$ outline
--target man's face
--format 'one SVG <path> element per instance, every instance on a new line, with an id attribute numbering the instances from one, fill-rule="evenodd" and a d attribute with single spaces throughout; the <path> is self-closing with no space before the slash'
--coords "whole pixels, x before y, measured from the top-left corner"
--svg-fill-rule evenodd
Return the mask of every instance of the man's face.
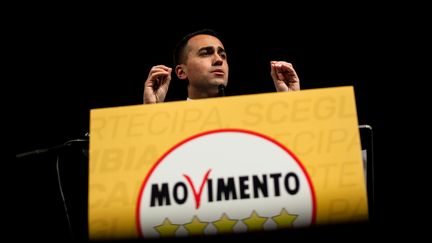
<path id="1" fill-rule="evenodd" d="M 193 37 L 189 40 L 185 50 L 187 55 L 184 70 L 190 85 L 199 90 L 217 90 L 218 85 L 222 84 L 226 86 L 228 81 L 228 69 L 227 56 L 223 46 L 219 39 L 213 36 L 207 35 L 198 35 Z"/>

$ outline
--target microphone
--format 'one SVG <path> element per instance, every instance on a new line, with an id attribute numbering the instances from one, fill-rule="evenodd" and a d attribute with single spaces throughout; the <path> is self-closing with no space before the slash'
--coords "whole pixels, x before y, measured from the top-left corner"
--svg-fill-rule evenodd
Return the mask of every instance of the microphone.
<path id="1" fill-rule="evenodd" d="M 221 83 L 218 87 L 218 96 L 221 97 L 225 96 L 225 86 L 222 84 Z"/>

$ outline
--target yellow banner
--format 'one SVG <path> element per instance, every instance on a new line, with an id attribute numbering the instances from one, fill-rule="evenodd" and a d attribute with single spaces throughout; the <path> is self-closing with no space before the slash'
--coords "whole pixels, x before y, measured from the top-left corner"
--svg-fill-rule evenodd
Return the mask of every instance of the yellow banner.
<path id="1" fill-rule="evenodd" d="M 368 216 L 367 199 L 353 87 L 331 88 L 217 98 L 156 104 L 96 109 L 91 110 L 90 128 L 89 195 L 89 239 L 108 239 L 200 235 L 305 227 L 315 224 L 339 223 L 366 220 Z"/>

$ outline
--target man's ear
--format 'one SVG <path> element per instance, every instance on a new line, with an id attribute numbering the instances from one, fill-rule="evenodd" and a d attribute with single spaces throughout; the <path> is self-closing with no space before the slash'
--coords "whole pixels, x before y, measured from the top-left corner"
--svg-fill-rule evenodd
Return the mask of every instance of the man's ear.
<path id="1" fill-rule="evenodd" d="M 180 64 L 176 66 L 175 70 L 177 77 L 181 80 L 186 80 L 187 78 L 187 73 L 186 66 L 184 64 Z"/>

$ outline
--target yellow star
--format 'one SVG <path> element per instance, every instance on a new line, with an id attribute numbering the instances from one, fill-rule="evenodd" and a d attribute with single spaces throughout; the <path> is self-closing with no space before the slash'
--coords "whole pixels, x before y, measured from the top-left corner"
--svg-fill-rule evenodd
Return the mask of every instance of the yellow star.
<path id="1" fill-rule="evenodd" d="M 155 230 L 159 232 L 160 236 L 165 237 L 174 237 L 176 232 L 176 231 L 180 226 L 176 224 L 172 224 L 168 218 L 165 218 L 162 224 L 158 226 L 154 226 Z"/>
<path id="2" fill-rule="evenodd" d="M 294 222 L 298 216 L 298 215 L 293 214 L 289 214 L 284 207 L 281 211 L 281 213 L 277 216 L 272 217 L 273 221 L 275 221 L 279 229 L 286 228 L 292 228 Z"/>
<path id="3" fill-rule="evenodd" d="M 191 235 L 204 235 L 204 230 L 208 224 L 209 223 L 203 222 L 201 222 L 197 216 L 194 216 L 191 222 L 183 225 L 189 233 Z"/>
<path id="4" fill-rule="evenodd" d="M 228 218 L 228 216 L 224 213 L 220 219 L 211 223 L 217 228 L 218 232 L 219 233 L 223 234 L 224 233 L 232 233 L 234 225 L 237 223 L 237 220 L 233 220 Z"/>
<path id="5" fill-rule="evenodd" d="M 248 230 L 251 231 L 256 231 L 263 230 L 263 226 L 267 219 L 266 217 L 260 217 L 254 210 L 251 215 L 251 216 L 247 218 L 242 220 L 247 226 Z"/>

